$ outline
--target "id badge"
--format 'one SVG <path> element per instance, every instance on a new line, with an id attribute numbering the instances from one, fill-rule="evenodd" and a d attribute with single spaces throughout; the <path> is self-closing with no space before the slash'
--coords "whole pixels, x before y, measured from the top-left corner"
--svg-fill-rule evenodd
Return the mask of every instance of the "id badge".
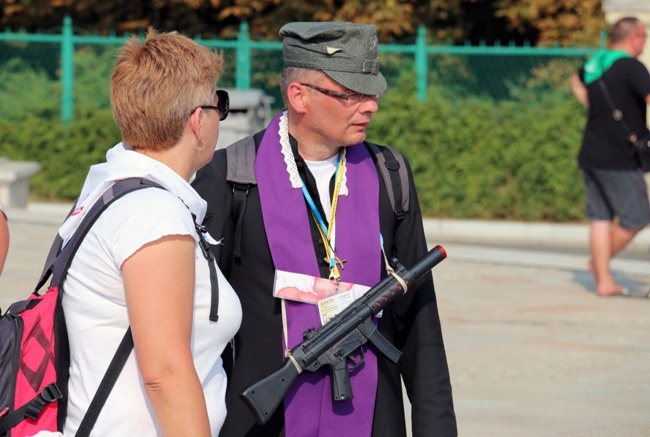
<path id="1" fill-rule="evenodd" d="M 318 307 L 321 324 L 324 325 L 332 318 L 352 303 L 355 299 L 353 291 L 346 291 L 324 299 L 318 302 Z"/>

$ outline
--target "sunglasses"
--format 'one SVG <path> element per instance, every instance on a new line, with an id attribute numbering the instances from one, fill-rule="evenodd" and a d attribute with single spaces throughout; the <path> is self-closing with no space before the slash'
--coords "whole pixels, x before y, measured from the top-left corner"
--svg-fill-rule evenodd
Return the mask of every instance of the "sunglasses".
<path id="1" fill-rule="evenodd" d="M 224 90 L 216 90 L 216 94 L 218 102 L 217 106 L 211 105 L 203 105 L 196 107 L 206 110 L 211 109 L 217 111 L 219 115 L 219 120 L 222 121 L 226 119 L 229 112 L 229 94 Z M 191 112 L 193 112 L 197 109 L 195 109 Z"/>

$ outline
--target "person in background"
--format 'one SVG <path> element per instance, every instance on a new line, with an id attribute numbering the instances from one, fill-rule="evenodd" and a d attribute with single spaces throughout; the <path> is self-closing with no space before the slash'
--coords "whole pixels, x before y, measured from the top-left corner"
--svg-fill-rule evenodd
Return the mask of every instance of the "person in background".
<path id="1" fill-rule="evenodd" d="M 144 40 L 133 37 L 122 46 L 111 80 L 111 102 L 114 118 L 124 141 L 107 151 L 107 162 L 92 166 L 81 191 L 76 211 L 61 226 L 59 233 L 67 241 L 88 209 L 116 181 L 133 177 L 147 178 L 165 187 L 136 190 L 111 204 L 89 231 L 72 262 L 65 282 L 62 302 L 69 336 L 71 357 L 68 404 L 64 435 L 74 435 L 121 340 L 130 325 L 135 347 L 93 427 L 93 435 L 136 436 L 217 436 L 226 415 L 225 401 L 226 376 L 220 355 L 241 322 L 241 308 L 237 296 L 222 274 L 218 272 L 219 304 L 217 321 L 210 321 L 211 283 L 209 263 L 198 244 L 200 227 L 207 205 L 188 182 L 195 172 L 210 161 L 217 143 L 220 123 L 228 114 L 228 94 L 215 90 L 223 65 L 222 56 L 175 32 L 159 33 L 150 28 Z"/>
<path id="2" fill-rule="evenodd" d="M 586 216 L 590 223 L 590 242 L 591 259 L 588 265 L 597 283 L 597 294 L 601 296 L 630 295 L 630 291 L 616 282 L 610 269 L 610 260 L 631 242 L 635 235 L 650 223 L 650 208 L 647 188 L 638 155 L 620 122 L 613 118 L 613 111 L 599 81 L 603 81 L 609 95 L 633 132 L 643 133 L 646 129 L 646 115 L 647 105 L 650 101 L 650 76 L 646 67 L 636 59 L 642 53 L 647 37 L 646 29 L 641 21 L 632 17 L 621 18 L 614 24 L 611 35 L 611 49 L 599 52 L 571 77 L 571 89 L 575 97 L 589 112 L 578 160 L 584 176 L 586 197 Z"/>
<path id="3" fill-rule="evenodd" d="M 220 266 L 242 300 L 243 322 L 235 341 L 235 359 L 227 394 L 228 415 L 221 436 L 371 436 L 406 437 L 402 379 L 412 406 L 412 431 L 414 437 L 455 436 L 457 431 L 450 379 L 432 277 L 430 272 L 418 287 L 398 298 L 375 321 L 381 334 L 403 353 L 396 365 L 369 344 L 363 346 L 363 357 L 350 374 L 354 399 L 333 402 L 327 369 L 301 373 L 267 424 L 260 426 L 238 395 L 243 389 L 274 372 L 283 364 L 284 353 L 302 341 L 304 330 L 322 325 L 317 304 L 276 298 L 273 285 L 282 277 L 304 276 L 371 287 L 387 276 L 387 258 L 396 257 L 408 268 L 427 252 L 421 214 L 410 168 L 406 162 L 411 209 L 401 218 L 391 206 L 387 189 L 365 141 L 367 128 L 388 85 L 379 70 L 376 29 L 373 25 L 327 22 L 314 23 L 295 22 L 280 28 L 285 65 L 280 84 L 286 109 L 275 116 L 265 130 L 255 135 L 256 153 L 254 168 L 257 185 L 250 187 L 241 224 L 241 253 L 235 254 L 237 216 L 233 212 L 233 185 L 226 180 L 227 150 L 218 150 L 210 164 L 198 172 L 192 185 L 209 202 L 205 224 L 211 234 L 223 241 L 213 247 Z"/>
<path id="4" fill-rule="evenodd" d="M 4 210 L 2 203 L 0 201 L 0 274 L 2 274 L 3 268 L 6 261 L 7 256 L 9 247 L 10 239 L 9 229 L 8 224 L 8 219 Z"/>

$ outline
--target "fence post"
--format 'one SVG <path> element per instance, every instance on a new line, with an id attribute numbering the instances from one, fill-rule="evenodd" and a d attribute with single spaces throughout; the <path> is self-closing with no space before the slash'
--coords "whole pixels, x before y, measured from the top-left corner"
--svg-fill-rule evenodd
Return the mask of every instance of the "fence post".
<path id="1" fill-rule="evenodd" d="M 423 102 L 426 100 L 427 94 L 427 61 L 426 30 L 424 26 L 420 25 L 418 28 L 418 32 L 416 42 L 415 62 L 417 82 L 417 97 L 418 101 Z"/>
<path id="2" fill-rule="evenodd" d="M 604 28 L 600 33 L 600 37 L 599 48 L 601 49 L 605 49 L 607 48 L 608 34 L 606 30 Z"/>
<path id="3" fill-rule="evenodd" d="M 61 78 L 62 82 L 61 103 L 61 119 L 64 126 L 69 124 L 72 119 L 73 111 L 74 65 L 73 59 L 74 53 L 74 47 L 72 21 L 70 16 L 66 15 L 63 21 L 63 27 L 61 45 Z"/>
<path id="4" fill-rule="evenodd" d="M 248 26 L 247 22 L 242 22 L 238 36 L 238 41 L 236 59 L 237 57 L 236 66 L 236 88 L 241 89 L 250 89 L 251 83 L 251 72 L 250 49 Z"/>

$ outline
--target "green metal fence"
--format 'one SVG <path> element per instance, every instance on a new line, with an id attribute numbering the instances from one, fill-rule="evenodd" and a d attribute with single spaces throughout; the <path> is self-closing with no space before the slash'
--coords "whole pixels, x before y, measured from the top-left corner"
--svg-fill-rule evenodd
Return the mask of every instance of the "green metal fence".
<path id="1" fill-rule="evenodd" d="M 109 107 L 109 83 L 117 49 L 129 36 L 88 36 L 74 30 L 71 17 L 65 17 L 62 27 L 51 33 L 30 34 L 6 31 L 0 33 L 0 118 L 19 118 L 28 112 L 42 116 L 60 116 L 63 124 L 68 124 L 76 112 Z M 472 95 L 496 99 L 516 99 L 521 90 L 534 86 L 539 88 L 559 86 L 574 69 L 599 48 L 574 48 L 514 46 L 445 46 L 429 44 L 425 30 L 422 26 L 413 40 L 394 44 L 379 45 L 383 72 L 392 90 L 408 81 L 419 101 L 425 100 L 433 85 L 453 95 Z M 256 41 L 249 35 L 247 23 L 242 23 L 237 40 L 206 40 L 196 37 L 196 41 L 206 46 L 221 50 L 226 61 L 226 71 L 219 85 L 241 89 L 260 88 L 280 102 L 278 86 L 282 66 L 281 41 Z M 600 47 L 604 47 L 604 39 L 600 38 Z"/>

